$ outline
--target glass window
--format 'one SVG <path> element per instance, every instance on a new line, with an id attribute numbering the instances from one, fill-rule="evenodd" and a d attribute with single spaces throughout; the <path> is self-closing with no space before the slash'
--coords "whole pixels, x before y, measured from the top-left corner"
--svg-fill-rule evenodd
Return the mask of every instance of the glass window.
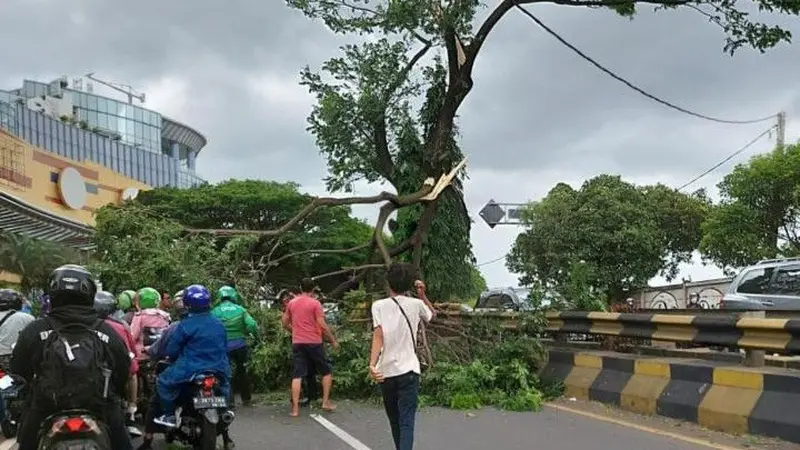
<path id="1" fill-rule="evenodd" d="M 104 113 L 108 112 L 108 99 L 98 98 L 98 112 Z"/>
<path id="2" fill-rule="evenodd" d="M 80 101 L 79 103 L 82 108 L 87 108 L 88 106 L 88 98 L 87 94 L 83 93 L 80 93 Z"/>
<path id="3" fill-rule="evenodd" d="M 117 118 L 116 123 L 116 127 L 115 127 L 118 132 L 124 136 L 127 132 L 126 125 L 125 127 L 126 123 L 125 119 Z"/>
<path id="4" fill-rule="evenodd" d="M 88 97 L 88 109 L 97 111 L 98 107 L 97 97 L 93 95 L 89 96 Z"/>
<path id="5" fill-rule="evenodd" d="M 737 293 L 754 294 L 764 294 L 769 284 L 774 268 L 760 268 L 756 267 L 749 270 L 743 275 L 737 289 Z"/>
<path id="6" fill-rule="evenodd" d="M 124 117 L 126 116 L 128 106 L 126 104 L 119 102 L 115 101 L 116 105 L 117 115 Z"/>
<path id="7" fill-rule="evenodd" d="M 98 122 L 98 113 L 95 111 L 89 111 L 88 116 L 88 121 L 90 126 L 97 126 Z"/>
<path id="8" fill-rule="evenodd" d="M 134 122 L 134 134 L 137 138 L 141 139 L 140 140 L 136 142 L 141 142 L 141 140 L 144 136 L 144 128 L 142 123 L 140 122 Z"/>
<path id="9" fill-rule="evenodd" d="M 132 136 L 135 132 L 135 122 L 132 120 L 128 119 L 127 121 L 126 119 L 126 132 Z"/>
<path id="10" fill-rule="evenodd" d="M 150 120 L 152 124 L 160 128 L 161 126 L 161 122 L 160 117 L 157 113 L 153 112 L 149 112 L 150 114 Z"/>
<path id="11" fill-rule="evenodd" d="M 99 127 L 108 129 L 109 127 L 109 117 L 107 114 L 99 113 L 98 116 L 98 125 Z"/>
<path id="12" fill-rule="evenodd" d="M 134 119 L 138 121 L 142 121 L 143 119 L 143 110 L 140 108 L 134 108 Z"/>
<path id="13" fill-rule="evenodd" d="M 773 295 L 777 295 L 800 296 L 800 266 L 788 266 L 778 268 L 774 277 L 766 293 Z"/>

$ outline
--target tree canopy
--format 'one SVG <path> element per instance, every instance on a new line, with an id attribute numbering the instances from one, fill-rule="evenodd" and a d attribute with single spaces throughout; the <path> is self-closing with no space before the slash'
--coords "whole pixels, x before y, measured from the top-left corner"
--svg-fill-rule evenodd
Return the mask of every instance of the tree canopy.
<path id="1" fill-rule="evenodd" d="M 21 289 L 26 293 L 33 288 L 46 286 L 48 278 L 52 270 L 63 264 L 70 262 L 77 256 L 77 252 L 71 249 L 52 242 L 33 239 L 20 234 L 6 233 L 0 233 L 0 271 L 4 271 L 18 275 L 21 279 Z"/>
<path id="2" fill-rule="evenodd" d="M 526 285 L 539 284 L 557 290 L 574 290 L 579 268 L 581 284 L 592 285 L 611 296 L 616 297 L 627 291 L 645 286 L 650 279 L 660 273 L 669 279 L 675 277 L 680 263 L 689 261 L 701 238 L 701 224 L 711 203 L 702 191 L 687 196 L 663 185 L 644 186 L 638 187 L 624 181 L 619 176 L 601 175 L 586 181 L 578 191 L 563 183 L 556 185 L 545 198 L 525 208 L 523 212 L 523 221 L 526 231 L 518 236 L 507 261 L 510 270 L 521 275 L 520 282 Z"/>
<path id="3" fill-rule="evenodd" d="M 366 256 L 366 245 L 373 231 L 372 227 L 350 215 L 349 206 L 321 208 L 278 237 L 266 238 L 250 235 L 211 239 L 208 235 L 187 235 L 184 228 L 202 228 L 252 230 L 269 230 L 281 227 L 312 201 L 312 196 L 300 193 L 296 184 L 246 180 L 224 182 L 217 185 L 206 185 L 190 189 L 163 188 L 141 193 L 137 200 L 118 207 L 107 207 L 98 215 L 96 239 L 102 260 L 123 269 L 138 265 L 139 275 L 130 274 L 138 280 L 161 279 L 168 285 L 185 283 L 185 277 L 164 272 L 188 263 L 175 261 L 185 251 L 199 252 L 196 259 L 203 263 L 191 275 L 196 281 L 203 276 L 229 281 L 247 277 L 276 288 L 295 287 L 301 278 L 339 271 L 362 263 Z M 319 279 L 322 289 L 329 289 L 347 279 L 347 273 Z M 113 284 L 128 286 L 133 282 L 120 273 L 120 281 Z M 110 266 L 104 268 L 104 281 L 110 284 L 109 275 Z M 176 249 L 174 241 L 179 241 L 189 247 Z M 129 235 L 134 239 L 119 239 Z M 119 258 L 125 261 L 121 264 L 116 263 Z"/>
<path id="4" fill-rule="evenodd" d="M 322 23 L 334 34 L 354 36 L 358 41 L 341 46 L 341 54 L 328 60 L 317 70 L 307 67 L 301 73 L 301 83 L 318 99 L 309 118 L 309 128 L 326 160 L 329 174 L 325 181 L 330 191 L 351 191 L 356 181 L 389 183 L 399 195 L 415 192 L 424 179 L 446 173 L 461 160 L 456 121 L 458 110 L 473 87 L 473 69 L 486 38 L 509 11 L 522 5 L 545 2 L 537 0 L 498 0 L 489 5 L 488 13 L 484 14 L 479 0 L 444 2 L 428 0 L 286 0 L 289 6 Z M 398 212 L 396 248 L 390 253 L 401 257 L 408 248 L 413 251 L 407 258 L 414 262 L 442 293 L 457 291 L 457 286 L 467 284 L 474 259 L 469 241 L 470 222 L 461 191 L 464 173 L 437 199 Z M 706 15 L 723 30 L 724 50 L 732 54 L 741 47 L 748 46 L 764 51 L 791 38 L 789 31 L 756 20 L 741 3 L 718 0 L 700 1 L 556 0 L 546 2 L 566 6 L 605 7 L 625 16 L 634 16 L 639 4 L 655 5 L 661 9 L 692 8 Z M 759 0 L 754 2 L 761 10 L 796 15 L 800 12 L 800 0 Z M 366 278 L 366 270 L 355 273 L 351 280 L 351 287 Z M 380 261 L 372 245 L 369 254 L 373 262 Z"/>
<path id="5" fill-rule="evenodd" d="M 800 237 L 798 227 L 800 216 L 800 144 L 775 148 L 772 152 L 755 156 L 748 163 L 737 165 L 718 185 L 722 199 L 719 205 L 715 206 L 703 226 L 704 236 L 699 248 L 705 257 L 727 269 L 743 267 L 765 258 L 800 255 Z"/>

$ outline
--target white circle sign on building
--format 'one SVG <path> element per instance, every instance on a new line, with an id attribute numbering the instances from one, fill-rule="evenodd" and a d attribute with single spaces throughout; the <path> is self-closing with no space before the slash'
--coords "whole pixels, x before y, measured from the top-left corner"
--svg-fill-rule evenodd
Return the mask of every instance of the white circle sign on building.
<path id="1" fill-rule="evenodd" d="M 58 187 L 60 196 L 63 203 L 68 207 L 75 210 L 83 208 L 86 204 L 87 194 L 85 182 L 76 168 L 72 167 L 66 167 L 60 172 L 58 180 Z"/>
<path id="2" fill-rule="evenodd" d="M 139 193 L 139 189 L 134 187 L 131 187 L 124 189 L 121 194 L 121 197 L 122 201 L 126 201 L 133 200 L 137 197 Z"/>

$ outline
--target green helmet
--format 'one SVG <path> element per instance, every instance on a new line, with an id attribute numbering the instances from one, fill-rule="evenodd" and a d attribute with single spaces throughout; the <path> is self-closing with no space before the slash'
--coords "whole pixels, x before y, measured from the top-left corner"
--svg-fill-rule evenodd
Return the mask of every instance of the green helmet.
<path id="1" fill-rule="evenodd" d="M 239 295 L 235 288 L 226 285 L 221 287 L 216 294 L 216 301 L 219 302 L 226 299 L 238 303 Z"/>
<path id="2" fill-rule="evenodd" d="M 122 311 L 126 311 L 132 308 L 133 302 L 134 297 L 136 296 L 136 292 L 132 290 L 125 290 L 117 296 L 116 302 L 117 304 L 117 309 Z"/>
<path id="3" fill-rule="evenodd" d="M 140 309 L 148 309 L 155 308 L 160 304 L 161 297 L 160 293 L 156 289 L 149 287 L 144 287 L 138 291 L 139 301 L 139 305 Z"/>

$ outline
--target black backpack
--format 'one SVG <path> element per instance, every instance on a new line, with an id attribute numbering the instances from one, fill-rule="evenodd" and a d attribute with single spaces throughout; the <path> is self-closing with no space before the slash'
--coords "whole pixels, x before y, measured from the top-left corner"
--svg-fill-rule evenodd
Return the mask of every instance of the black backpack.
<path id="1" fill-rule="evenodd" d="M 40 333 L 43 344 L 41 361 L 35 384 L 38 398 L 46 401 L 49 407 L 58 410 L 77 409 L 100 410 L 111 394 L 111 371 L 107 363 L 109 359 L 107 344 L 110 337 L 98 329 L 103 321 L 98 319 L 92 326 L 77 323 L 59 324 L 52 320 L 48 320 L 53 330 Z"/>

